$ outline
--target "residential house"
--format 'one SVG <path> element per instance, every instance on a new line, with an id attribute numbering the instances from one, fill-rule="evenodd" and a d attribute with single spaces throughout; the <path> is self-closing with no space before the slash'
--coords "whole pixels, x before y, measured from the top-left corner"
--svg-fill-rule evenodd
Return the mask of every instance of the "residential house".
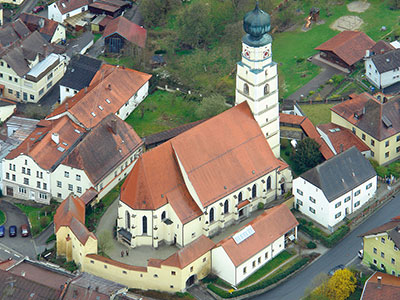
<path id="1" fill-rule="evenodd" d="M 22 13 L 18 18 L 28 27 L 31 32 L 35 31 L 39 31 L 40 33 L 48 43 L 59 43 L 66 40 L 66 30 L 64 25 L 53 20 L 48 19 L 35 14 L 26 13 Z"/>
<path id="2" fill-rule="evenodd" d="M 8 119 L 15 113 L 17 104 L 15 102 L 5 99 L 0 99 L 0 122 L 2 123 L 6 121 Z"/>
<path id="3" fill-rule="evenodd" d="M 50 19 L 62 23 L 68 18 L 72 17 L 88 10 L 88 5 L 93 2 L 90 0 L 59 0 L 49 5 L 48 6 L 48 19 Z"/>
<path id="4" fill-rule="evenodd" d="M 366 280 L 360 300 L 367 300 L 388 299 L 400 299 L 400 278 L 395 276 L 379 272 L 375 272 Z"/>
<path id="5" fill-rule="evenodd" d="M 91 57 L 77 54 L 77 55 L 73 56 L 69 64 L 66 72 L 64 76 L 60 81 L 60 104 L 67 98 L 72 97 L 76 94 L 81 90 L 88 87 L 91 81 L 97 72 L 100 68 L 102 61 Z"/>
<path id="6" fill-rule="evenodd" d="M 266 139 L 253 115 L 246 101 L 190 129 L 140 156 L 123 185 L 121 191 L 118 212 L 118 238 L 131 247 L 147 245 L 157 248 L 159 243 L 176 244 L 183 247 L 202 235 L 211 236 L 232 224 L 247 217 L 251 212 L 257 209 L 259 203 L 264 204 L 273 200 L 291 188 L 292 176 L 287 164 L 275 157 Z"/>
<path id="7" fill-rule="evenodd" d="M 400 226 L 400 217 L 395 217 L 388 222 L 367 232 L 362 234 L 363 242 L 363 263 L 367 265 L 373 265 L 387 273 L 396 276 L 400 276 L 400 232 L 399 234 Z"/>
<path id="8" fill-rule="evenodd" d="M 287 248 L 287 245 L 297 239 L 297 228 L 298 222 L 286 204 L 281 204 L 265 211 L 265 212 L 230 236 L 218 243 L 212 251 L 212 269 L 213 273 L 232 285 L 235 286 L 250 276 L 265 264 Z"/>
<path id="9" fill-rule="evenodd" d="M 375 45 L 374 41 L 364 33 L 360 31 L 343 31 L 338 34 L 332 38 L 315 48 L 315 50 L 320 50 L 320 57 L 340 67 L 345 69 L 352 70 L 357 62 L 363 59 L 366 53 L 366 50 L 368 50 Z"/>
<path id="10" fill-rule="evenodd" d="M 316 127 L 316 128 L 321 137 L 326 143 L 333 153 L 336 155 L 354 146 L 362 153 L 364 157 L 370 158 L 371 156 L 369 147 L 358 137 L 350 130 L 341 126 L 331 123 L 321 124 Z"/>
<path id="11" fill-rule="evenodd" d="M 77 265 L 82 266 L 85 256 L 89 254 L 97 253 L 98 242 L 96 236 L 85 227 L 85 204 L 80 198 L 71 194 L 65 199 L 57 209 L 56 213 L 54 216 L 54 233 L 56 234 L 57 250 L 57 256 L 61 256 L 65 257 L 67 261 L 74 261 Z"/>
<path id="12" fill-rule="evenodd" d="M 66 56 L 59 54 L 60 49 L 48 43 L 38 31 L 31 32 L 25 24 L 20 20 L 16 20 L 15 22 L 8 24 L 0 29 L 0 68 L 0 93 L 2 97 L 16 101 L 37 103 L 55 83 L 59 81 L 65 72 L 66 66 Z"/>
<path id="13" fill-rule="evenodd" d="M 88 88 L 84 88 L 73 97 L 67 100 L 46 117 L 50 121 L 61 117 L 67 115 L 86 128 L 91 128 L 95 126 L 105 117 L 111 113 L 115 114 L 124 121 L 132 112 L 145 98 L 148 94 L 149 82 L 151 75 L 130 69 L 122 67 L 103 64 L 100 69 L 93 78 Z"/>
<path id="14" fill-rule="evenodd" d="M 372 159 L 376 160 L 380 165 L 385 164 L 397 159 L 400 155 L 400 119 L 398 113 L 400 106 L 400 95 L 389 99 L 380 97 L 376 98 L 367 93 L 363 93 L 358 95 L 354 94 L 350 95 L 350 99 L 331 108 L 331 122 L 349 129 L 358 137 L 370 148 L 370 152 Z"/>
<path id="15" fill-rule="evenodd" d="M 360 209 L 375 194 L 377 187 L 377 176 L 375 171 L 368 160 L 358 151 L 356 147 L 352 147 L 317 166 L 305 172 L 293 181 L 293 193 L 295 197 L 296 205 L 300 212 L 332 231 L 334 227 L 348 215 Z"/>
<path id="16" fill-rule="evenodd" d="M 379 89 L 383 89 L 388 87 L 400 81 L 400 49 L 395 49 L 384 53 L 370 56 L 365 58 L 365 74 L 367 79 L 375 86 Z"/>
<path id="17" fill-rule="evenodd" d="M 116 185 L 128 175 L 137 159 L 144 149 L 143 142 L 131 126 L 113 114 L 110 114 L 88 132 L 82 140 L 61 162 L 52 173 L 51 189 L 53 197 L 60 199 L 64 199 L 72 192 L 81 197 L 88 189 L 94 189 L 97 193 L 98 200 L 105 196 Z"/>
<path id="18" fill-rule="evenodd" d="M 307 117 L 299 115 L 280 113 L 279 116 L 280 120 L 280 124 L 281 138 L 290 139 L 290 140 L 294 139 L 299 141 L 304 139 L 304 138 L 308 137 L 316 141 L 320 146 L 319 150 L 324 158 L 326 160 L 334 156 L 334 153 L 323 138 L 322 139 L 320 134 L 310 120 Z"/>
<path id="19" fill-rule="evenodd" d="M 87 51 L 94 43 L 94 35 L 89 31 L 87 31 L 78 37 L 80 38 L 70 39 L 68 42 L 66 46 L 67 50 L 66 51 L 66 55 L 70 58 L 71 58 L 76 55 L 80 55 L 78 54 L 84 55 Z"/>
<path id="20" fill-rule="evenodd" d="M 122 16 L 121 16 L 109 22 L 103 33 L 103 35 L 106 51 L 115 53 L 119 53 L 126 45 L 130 43 L 141 48 L 145 48 L 147 33 L 146 29 L 138 25 Z"/>

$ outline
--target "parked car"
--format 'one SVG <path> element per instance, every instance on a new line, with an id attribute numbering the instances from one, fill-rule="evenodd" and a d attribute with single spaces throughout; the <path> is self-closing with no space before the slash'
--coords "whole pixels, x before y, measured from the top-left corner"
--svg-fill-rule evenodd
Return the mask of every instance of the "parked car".
<path id="1" fill-rule="evenodd" d="M 338 265 L 332 268 L 328 273 L 329 276 L 333 276 L 336 271 L 345 269 L 345 266 L 343 264 L 339 264 L 341 265 Z"/>
<path id="2" fill-rule="evenodd" d="M 44 10 L 44 6 L 42 5 L 38 6 L 35 6 L 32 11 L 33 13 L 37 13 L 43 10 Z"/>
<path id="3" fill-rule="evenodd" d="M 17 226 L 13 225 L 9 227 L 9 236 L 12 237 L 16 237 L 17 235 Z"/>
<path id="4" fill-rule="evenodd" d="M 0 237 L 4 237 L 5 235 L 5 227 L 6 226 L 2 225 L 0 227 Z"/>
<path id="5" fill-rule="evenodd" d="M 361 259 L 363 259 L 363 249 L 362 249 L 358 251 L 358 257 Z"/>
<path id="6" fill-rule="evenodd" d="M 29 236 L 29 228 L 27 224 L 23 224 L 22 226 L 21 224 L 21 235 L 22 237 L 26 237 Z"/>

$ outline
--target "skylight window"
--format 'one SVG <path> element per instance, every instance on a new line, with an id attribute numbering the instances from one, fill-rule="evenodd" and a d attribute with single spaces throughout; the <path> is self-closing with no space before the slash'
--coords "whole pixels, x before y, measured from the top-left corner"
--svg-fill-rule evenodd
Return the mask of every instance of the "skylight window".
<path id="1" fill-rule="evenodd" d="M 233 236 L 233 238 L 237 245 L 238 244 L 239 244 L 254 234 L 255 232 L 252 226 L 250 225 L 248 226 Z"/>
<path id="2" fill-rule="evenodd" d="M 93 112 L 91 112 L 91 115 L 94 117 L 96 117 L 96 114 Z"/>
<path id="3" fill-rule="evenodd" d="M 62 143 L 64 146 L 68 146 L 68 144 L 64 142 Z"/>
<path id="4" fill-rule="evenodd" d="M 60 147 L 57 148 L 58 151 L 63 152 L 65 151 L 65 148 L 64 148 L 60 146 Z"/>
<path id="5" fill-rule="evenodd" d="M 98 107 L 102 112 L 104 108 L 100 105 Z"/>
<path id="6" fill-rule="evenodd" d="M 109 105 L 111 102 L 107 97 L 105 100 Z"/>
<path id="7" fill-rule="evenodd" d="M 40 131 L 35 134 L 38 135 L 42 134 L 42 132 Z"/>
<path id="8" fill-rule="evenodd" d="M 74 130 L 74 131 L 79 134 L 82 133 L 77 129 Z"/>

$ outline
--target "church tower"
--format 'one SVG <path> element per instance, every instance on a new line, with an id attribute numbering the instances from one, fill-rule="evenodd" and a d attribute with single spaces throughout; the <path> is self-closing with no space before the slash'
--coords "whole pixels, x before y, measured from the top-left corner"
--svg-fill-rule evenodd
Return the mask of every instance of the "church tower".
<path id="1" fill-rule="evenodd" d="M 276 157 L 280 156 L 279 106 L 277 64 L 272 61 L 272 38 L 268 33 L 270 30 L 270 15 L 259 9 L 257 2 L 255 9 L 245 15 L 243 23 L 244 30 L 246 34 L 242 39 L 242 57 L 241 61 L 237 63 L 236 90 L 235 105 L 247 101 L 251 109 L 255 119 L 258 123 L 273 152 Z"/>

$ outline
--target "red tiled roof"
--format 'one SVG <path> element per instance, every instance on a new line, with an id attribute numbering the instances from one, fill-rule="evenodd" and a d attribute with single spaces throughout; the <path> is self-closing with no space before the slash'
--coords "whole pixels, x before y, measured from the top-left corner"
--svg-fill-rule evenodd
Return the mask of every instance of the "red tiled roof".
<path id="1" fill-rule="evenodd" d="M 88 6 L 91 7 L 96 8 L 101 10 L 114 13 L 120 9 L 120 7 L 113 5 L 112 5 L 105 3 L 99 2 L 95 2 L 93 3 L 92 3 Z"/>
<path id="2" fill-rule="evenodd" d="M 132 97 L 136 94 L 138 90 L 150 80 L 151 75 L 127 68 L 103 64 L 100 69 L 93 78 L 87 90 L 83 89 L 74 96 L 61 105 L 45 118 L 49 119 L 62 115 L 67 111 L 72 115 L 87 128 L 93 128 L 103 119 L 111 113 L 117 113 L 120 108 Z"/>
<path id="3" fill-rule="evenodd" d="M 218 243 L 217 248 L 221 245 L 236 267 L 240 265 L 264 249 L 269 245 L 298 225 L 298 222 L 286 204 L 281 204 L 265 211 L 265 212 L 249 223 L 230 236 Z M 237 245 L 232 237 L 238 232 L 248 226 L 252 226 L 255 232 L 255 233 Z"/>
<path id="4" fill-rule="evenodd" d="M 121 17 L 116 18 L 109 23 L 105 29 L 103 33 L 103 37 L 106 38 L 112 34 L 117 33 L 123 37 L 127 40 L 133 43 L 142 48 L 144 48 L 146 43 L 147 34 L 147 30 L 122 16 Z"/>
<path id="5" fill-rule="evenodd" d="M 375 42 L 368 36 L 364 33 L 359 31 L 343 31 L 314 49 L 324 51 L 330 51 L 337 55 L 341 59 L 349 65 L 352 65 L 361 59 L 366 55 L 366 50 L 368 50 L 375 45 Z"/>
<path id="6" fill-rule="evenodd" d="M 333 147 L 337 153 L 344 151 L 354 146 L 361 152 L 370 150 L 368 146 L 350 130 L 341 126 L 337 125 L 333 123 L 329 123 L 327 124 L 323 124 L 316 126 L 327 135 Z M 330 131 L 334 129 L 336 131 Z"/>
<path id="7" fill-rule="evenodd" d="M 98 192 L 92 186 L 91 188 L 85 191 L 80 198 L 84 203 L 86 205 L 92 201 L 96 196 L 97 198 Z"/>
<path id="8" fill-rule="evenodd" d="M 6 270 L 10 267 L 16 264 L 18 262 L 15 260 L 10 258 L 2 261 L 0 261 L 0 270 Z"/>
<path id="9" fill-rule="evenodd" d="M 176 267 L 182 269 L 199 258 L 210 250 L 215 246 L 215 243 L 202 234 L 199 238 L 192 242 L 188 245 L 181 249 L 176 252 L 162 262 L 162 265 L 166 265 Z"/>
<path id="10" fill-rule="evenodd" d="M 129 270 L 137 271 L 142 272 L 147 272 L 147 268 L 146 267 L 142 267 L 125 264 L 108 258 L 95 254 L 89 254 L 85 256 L 90 259 L 94 259 L 111 265 Z"/>
<path id="11" fill-rule="evenodd" d="M 19 17 L 26 25 L 29 29 L 29 30 L 33 32 L 33 31 L 38 30 L 40 33 L 45 34 L 51 37 L 52 37 L 60 23 L 56 22 L 56 21 L 39 16 L 34 14 L 26 13 L 22 13 Z M 43 20 L 43 25 L 40 24 L 41 20 Z"/>
<path id="12" fill-rule="evenodd" d="M 85 205 L 83 201 L 78 197 L 70 194 L 60 205 L 57 209 L 56 214 L 55 212 L 54 219 L 55 231 L 56 233 L 61 226 L 69 226 L 73 216 L 77 220 L 83 223 L 85 222 Z"/>
<path id="13" fill-rule="evenodd" d="M 112 17 L 107 15 L 103 20 L 99 22 L 99 26 L 106 27 L 113 19 Z"/>
<path id="14" fill-rule="evenodd" d="M 63 15 L 74 10 L 78 8 L 80 8 L 86 5 L 89 5 L 91 1 L 89 0 L 58 0 L 56 3 L 57 6 L 60 11 Z"/>
<path id="15" fill-rule="evenodd" d="M 335 155 L 326 143 L 321 137 L 315 127 L 310 120 L 306 117 L 295 115 L 280 113 L 280 124 L 285 123 L 292 124 L 300 126 L 308 137 L 316 141 L 320 146 L 319 150 L 325 159 L 327 160 Z"/>
<path id="16" fill-rule="evenodd" d="M 392 299 L 400 299 L 400 278 L 395 276 L 379 272 L 376 272 L 366 281 L 362 295 L 360 300 L 378 300 L 383 299 L 387 300 Z M 377 276 L 381 277 L 381 281 L 379 284 Z"/>
<path id="17" fill-rule="evenodd" d="M 67 155 L 68 151 L 81 137 L 85 133 L 85 129 L 76 124 L 66 116 L 64 116 L 56 120 L 50 121 L 46 120 L 42 120 L 37 124 L 37 128 L 15 149 L 6 156 L 6 159 L 13 159 L 22 154 L 29 156 L 42 168 L 46 170 L 54 169 L 59 163 L 63 157 Z M 59 142 L 57 145 L 52 139 L 52 134 L 55 133 L 59 135 Z"/>

